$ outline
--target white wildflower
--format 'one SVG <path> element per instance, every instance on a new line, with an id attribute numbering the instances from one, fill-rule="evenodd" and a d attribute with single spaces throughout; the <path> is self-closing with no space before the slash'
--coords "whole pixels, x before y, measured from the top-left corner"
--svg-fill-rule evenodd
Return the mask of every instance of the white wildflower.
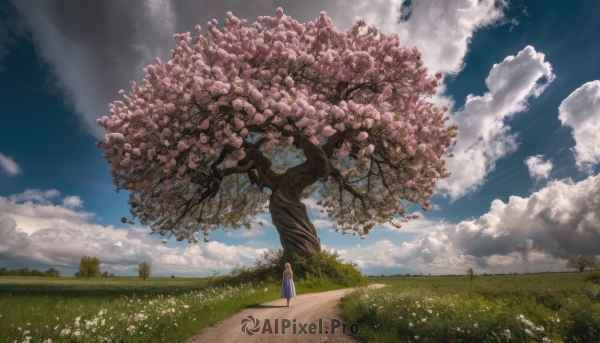
<path id="1" fill-rule="evenodd" d="M 47 339 L 42 342 L 44 343 L 52 343 L 52 339 Z"/>
<path id="2" fill-rule="evenodd" d="M 422 318 L 421 320 L 424 324 L 427 320 L 427 318 Z"/>
<path id="3" fill-rule="evenodd" d="M 73 336 L 78 337 L 82 336 L 82 332 L 78 330 L 74 332 L 73 331 Z"/>
<path id="4" fill-rule="evenodd" d="M 507 329 L 503 331 L 503 336 L 507 339 L 511 339 L 512 337 L 512 335 L 509 329 Z"/>
<path id="5" fill-rule="evenodd" d="M 59 325 L 56 325 L 54 328 L 54 330 L 57 330 L 59 327 Z"/>
<path id="6" fill-rule="evenodd" d="M 549 337 L 545 337 L 542 339 L 542 343 L 552 343 L 551 339 L 547 338 Z"/>
<path id="7" fill-rule="evenodd" d="M 65 329 L 61 330 L 61 331 L 60 335 L 63 336 L 67 335 L 71 333 L 71 330 L 67 328 L 68 329 Z"/>
<path id="8" fill-rule="evenodd" d="M 127 329 L 127 330 L 130 334 L 134 334 L 135 332 L 136 327 L 132 325 L 133 326 L 129 326 Z"/>
<path id="9" fill-rule="evenodd" d="M 420 336 L 416 335 L 413 337 L 417 340 L 420 338 L 418 337 Z"/>
<path id="10" fill-rule="evenodd" d="M 533 336 L 533 333 L 528 329 L 523 330 L 528 334 L 528 335 Z"/>
<path id="11" fill-rule="evenodd" d="M 25 330 L 23 333 L 23 335 L 29 334 L 30 332 L 30 330 Z"/>
<path id="12" fill-rule="evenodd" d="M 413 327 L 415 325 L 413 323 L 409 323 L 409 327 Z"/>

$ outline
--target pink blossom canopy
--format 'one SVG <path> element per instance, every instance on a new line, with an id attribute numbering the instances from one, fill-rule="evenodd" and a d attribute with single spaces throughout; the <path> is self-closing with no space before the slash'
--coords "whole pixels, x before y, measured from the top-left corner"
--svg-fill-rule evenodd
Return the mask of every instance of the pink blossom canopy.
<path id="1" fill-rule="evenodd" d="M 132 215 L 156 232 L 196 241 L 199 229 L 208 232 L 219 227 L 229 228 L 250 227 L 250 219 L 265 210 L 270 192 L 280 186 L 278 182 L 287 170 L 316 156 L 326 156 L 315 183 L 301 190 L 304 198 L 316 192 L 326 213 L 336 219 L 335 228 L 364 237 L 375 223 L 389 222 L 398 227 L 413 216 L 406 213 L 406 207 L 414 202 L 428 212 L 437 179 L 447 177 L 444 154 L 455 142 L 456 126 L 445 127 L 445 108 L 438 109 L 427 101 L 437 88 L 441 73 L 429 76 L 418 51 L 401 46 L 397 35 L 385 33 L 359 19 L 351 30 L 340 32 L 324 12 L 314 21 L 302 25 L 278 8 L 276 17 L 261 17 L 249 26 L 228 12 L 223 29 L 217 29 L 217 20 L 209 21 L 206 36 L 197 25 L 195 39 L 189 33 L 173 35 L 177 44 L 168 63 L 158 59 L 145 69 L 144 86 L 132 82 L 131 94 L 120 93 L 124 100 L 110 104 L 110 114 L 97 122 L 109 132 L 99 146 L 104 147 L 116 188 L 129 190 Z"/>

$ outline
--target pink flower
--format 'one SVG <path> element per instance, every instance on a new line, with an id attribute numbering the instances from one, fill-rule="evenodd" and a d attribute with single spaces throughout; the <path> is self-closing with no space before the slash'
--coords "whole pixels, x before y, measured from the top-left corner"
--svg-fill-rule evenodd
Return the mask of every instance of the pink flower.
<path id="1" fill-rule="evenodd" d="M 210 123 L 210 119 L 208 118 L 206 118 L 201 124 L 199 128 L 201 130 L 207 130 L 209 127 Z"/>
<path id="2" fill-rule="evenodd" d="M 244 150 L 242 149 L 238 149 L 236 153 L 236 156 L 237 160 L 243 160 L 241 159 L 245 158 L 246 154 Z"/>
<path id="3" fill-rule="evenodd" d="M 385 112 L 385 113 L 381 115 L 381 119 L 380 121 L 381 125 L 385 127 L 386 126 L 392 123 L 393 117 L 392 113 L 388 112 Z"/>
<path id="4" fill-rule="evenodd" d="M 241 100 L 239 99 L 237 99 L 233 101 L 232 104 L 235 110 L 240 110 L 242 108 L 242 104 L 243 105 Z"/>
<path id="5" fill-rule="evenodd" d="M 360 139 L 361 141 L 367 139 L 369 135 L 368 134 L 367 132 L 361 131 L 358 135 L 357 137 L 359 141 Z"/>
<path id="6" fill-rule="evenodd" d="M 369 144 L 364 150 L 365 155 L 370 155 L 374 152 L 374 148 L 373 144 Z"/>
<path id="7" fill-rule="evenodd" d="M 265 120 L 264 116 L 260 113 L 256 113 L 254 117 L 254 120 L 256 124 L 261 124 L 265 122 Z"/>
<path id="8" fill-rule="evenodd" d="M 325 137 L 329 137 L 333 135 L 333 134 L 337 131 L 330 126 L 327 126 L 323 128 L 322 135 Z"/>
<path id="9" fill-rule="evenodd" d="M 260 100 L 264 96 L 262 96 L 261 92 L 256 89 L 252 89 L 254 90 L 251 93 L 251 97 L 256 101 Z"/>

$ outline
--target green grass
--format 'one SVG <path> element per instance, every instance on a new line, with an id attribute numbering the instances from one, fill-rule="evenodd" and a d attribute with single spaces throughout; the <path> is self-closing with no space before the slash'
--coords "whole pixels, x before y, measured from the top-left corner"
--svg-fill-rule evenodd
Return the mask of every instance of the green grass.
<path id="1" fill-rule="evenodd" d="M 390 285 L 378 290 L 359 290 L 343 298 L 341 304 L 345 322 L 357 322 L 360 328 L 359 336 L 367 342 L 552 342 L 600 342 L 600 285 L 585 281 L 585 273 L 542 274 L 493 276 L 480 276 L 475 278 L 472 285 L 468 277 L 434 277 L 378 278 L 371 281 Z"/>
<path id="2" fill-rule="evenodd" d="M 24 342 L 30 335 L 32 343 L 51 339 L 53 343 L 60 342 L 177 342 L 196 334 L 206 327 L 211 326 L 247 307 L 280 298 L 280 284 L 248 283 L 236 286 L 217 286 L 218 279 L 189 279 L 151 278 L 145 281 L 135 278 L 94 278 L 86 280 L 77 278 L 11 277 L 0 277 L 0 336 L 3 342 Z M 308 284 L 302 280 L 296 281 L 296 289 L 298 294 L 344 288 L 327 280 Z"/>

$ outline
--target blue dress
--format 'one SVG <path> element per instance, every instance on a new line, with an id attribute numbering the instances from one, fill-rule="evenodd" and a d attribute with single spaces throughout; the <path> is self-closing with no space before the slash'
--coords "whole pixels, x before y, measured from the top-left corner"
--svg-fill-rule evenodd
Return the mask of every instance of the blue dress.
<path id="1" fill-rule="evenodd" d="M 296 296 L 294 284 L 292 279 L 293 278 L 284 276 L 283 284 L 280 298 L 291 298 Z"/>

